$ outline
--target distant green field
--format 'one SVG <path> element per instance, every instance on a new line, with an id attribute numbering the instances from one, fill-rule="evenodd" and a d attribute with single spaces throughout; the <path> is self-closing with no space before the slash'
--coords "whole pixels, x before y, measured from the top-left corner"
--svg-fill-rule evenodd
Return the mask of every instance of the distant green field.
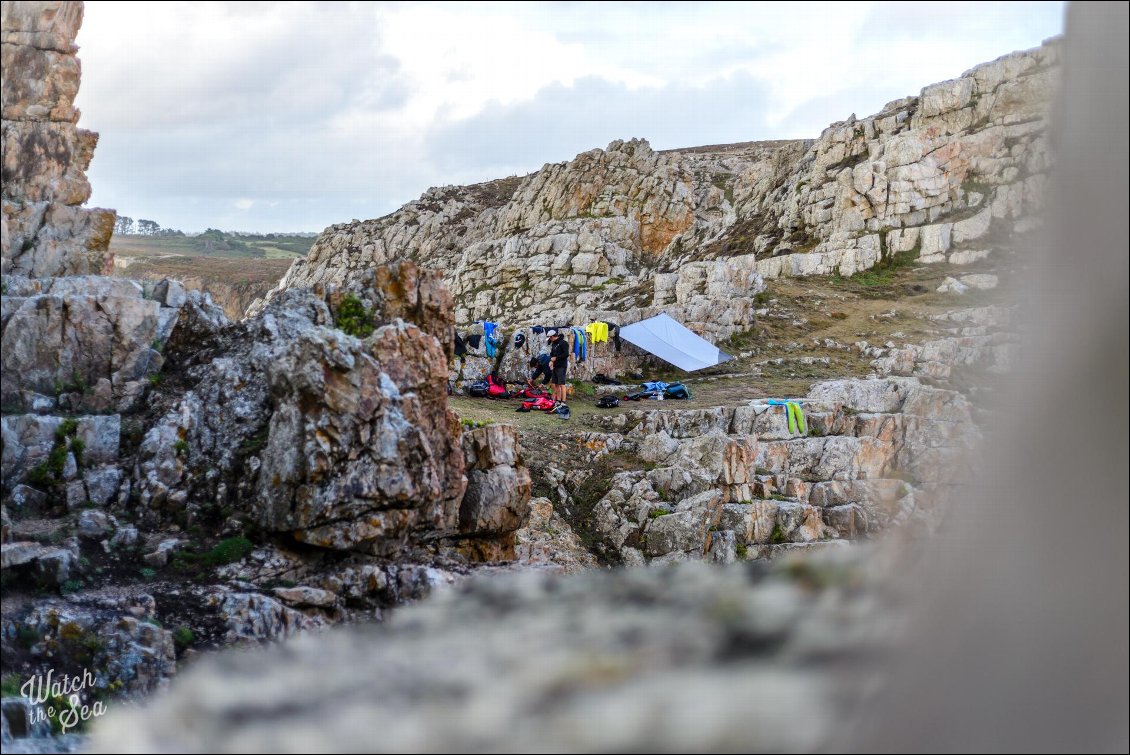
<path id="1" fill-rule="evenodd" d="M 111 243 L 111 250 L 118 256 L 147 256 L 176 255 L 255 259 L 291 259 L 305 256 L 314 242 L 314 237 L 271 234 L 259 236 L 234 235 L 212 230 L 196 236 L 122 235 L 114 234 Z"/>

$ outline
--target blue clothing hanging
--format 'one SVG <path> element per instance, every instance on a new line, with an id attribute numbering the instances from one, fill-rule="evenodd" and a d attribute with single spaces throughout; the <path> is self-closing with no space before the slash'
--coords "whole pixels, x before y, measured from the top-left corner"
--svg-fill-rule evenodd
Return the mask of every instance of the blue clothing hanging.
<path id="1" fill-rule="evenodd" d="M 573 354 L 578 362 L 584 361 L 587 356 L 587 335 L 583 328 L 574 327 L 572 330 L 574 337 Z"/>

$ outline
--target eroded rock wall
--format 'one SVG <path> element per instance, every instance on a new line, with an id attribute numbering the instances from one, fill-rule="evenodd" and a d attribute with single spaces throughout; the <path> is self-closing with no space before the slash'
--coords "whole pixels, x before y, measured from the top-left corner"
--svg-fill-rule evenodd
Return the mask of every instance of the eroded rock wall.
<path id="1" fill-rule="evenodd" d="M 1058 41 L 1006 56 L 885 106 L 878 114 L 833 123 L 815 140 L 760 142 L 655 152 L 645 140 L 618 141 L 530 174 L 472 186 L 435 188 L 384 218 L 330 226 L 305 258 L 294 263 L 279 288 L 344 283 L 373 265 L 406 258 L 443 272 L 455 298 L 458 326 L 486 319 L 508 326 L 605 320 L 628 323 L 664 310 L 706 336 L 720 338 L 751 325 L 765 278 L 836 273 L 849 276 L 896 254 L 912 255 L 923 262 L 966 263 L 1008 246 L 1014 234 L 1033 231 L 1050 162 L 1046 134 L 1048 103 L 1058 75 Z"/>
<path id="2" fill-rule="evenodd" d="M 156 518 L 198 515 L 200 505 L 236 506 L 267 531 L 289 534 L 302 543 L 338 550 L 368 549 L 383 555 L 395 555 L 408 539 L 456 533 L 465 483 L 459 423 L 446 405 L 446 371 L 452 347 L 451 302 L 438 273 L 421 273 L 407 261 L 354 281 L 352 290 L 289 290 L 256 317 L 230 325 L 223 317 L 197 317 L 198 333 L 185 328 L 183 343 L 174 338 L 169 350 L 185 372 L 188 389 L 147 433 L 139 448 L 140 505 Z M 364 313 L 368 331 L 350 335 L 339 328 L 350 305 Z"/>
<path id="3" fill-rule="evenodd" d="M 115 219 L 114 210 L 83 208 L 92 191 L 86 175 L 99 135 L 76 126 L 80 115 L 73 103 L 79 87 L 81 69 L 74 40 L 83 17 L 83 3 L 54 1 L 2 3 L 3 32 L 0 41 L 3 68 L 1 129 L 3 142 L 2 195 L 0 202 L 0 265 L 3 273 L 41 277 L 94 274 L 107 270 L 107 251 Z"/>

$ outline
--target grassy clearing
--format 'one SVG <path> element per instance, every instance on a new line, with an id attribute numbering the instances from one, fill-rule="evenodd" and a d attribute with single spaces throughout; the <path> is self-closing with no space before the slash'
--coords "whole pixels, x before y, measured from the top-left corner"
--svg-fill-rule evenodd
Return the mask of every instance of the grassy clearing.
<path id="1" fill-rule="evenodd" d="M 213 231 L 195 236 L 154 236 L 114 235 L 111 241 L 111 251 L 120 256 L 159 256 L 166 255 L 203 256 L 223 258 L 285 258 L 292 259 L 305 256 L 314 242 L 314 237 L 278 235 L 262 236 L 240 236 Z"/>

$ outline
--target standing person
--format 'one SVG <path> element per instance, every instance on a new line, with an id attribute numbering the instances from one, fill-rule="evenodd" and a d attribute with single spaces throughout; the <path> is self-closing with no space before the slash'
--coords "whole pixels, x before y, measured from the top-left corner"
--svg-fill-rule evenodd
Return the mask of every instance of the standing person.
<path id="1" fill-rule="evenodd" d="M 563 403 L 567 401 L 566 378 L 569 353 L 568 345 L 563 335 L 556 329 L 550 329 L 547 333 L 550 343 L 550 356 L 549 365 L 552 376 L 550 381 L 553 386 L 553 399 Z"/>

